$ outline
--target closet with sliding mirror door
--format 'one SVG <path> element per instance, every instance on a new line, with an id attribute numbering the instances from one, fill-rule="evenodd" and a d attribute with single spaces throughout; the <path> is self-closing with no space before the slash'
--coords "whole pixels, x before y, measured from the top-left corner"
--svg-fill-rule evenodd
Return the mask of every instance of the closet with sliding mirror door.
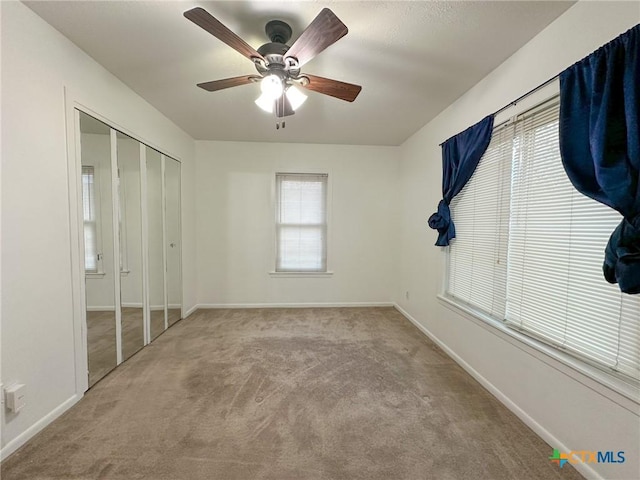
<path id="1" fill-rule="evenodd" d="M 111 130 L 109 126 L 81 112 L 79 116 L 81 173 L 82 213 L 84 236 L 84 256 L 86 323 L 86 332 L 89 379 L 89 387 L 118 365 L 117 352 L 116 317 L 115 262 L 113 219 L 113 204 L 111 138 Z"/>
<path id="2" fill-rule="evenodd" d="M 181 207 L 180 203 L 181 191 L 180 162 L 169 157 L 164 157 L 166 212 L 166 233 L 165 242 L 167 271 L 168 323 L 169 327 L 181 319 L 182 303 L 181 284 L 181 233 L 180 215 Z"/>
<path id="3" fill-rule="evenodd" d="M 137 140 L 117 131 L 117 170 L 119 214 L 118 219 L 119 240 L 121 336 L 122 340 L 122 360 L 128 359 L 145 345 L 144 325 L 145 321 L 144 281 L 143 262 L 143 229 L 141 197 L 143 164 L 141 158 L 141 144 Z"/>
<path id="4" fill-rule="evenodd" d="M 167 328 L 165 295 L 164 238 L 163 213 L 164 208 L 163 195 L 162 154 L 146 146 L 147 197 L 148 227 L 149 289 L 150 315 L 150 334 L 152 341 Z"/>
<path id="5" fill-rule="evenodd" d="M 182 317 L 181 295 L 180 162 L 171 158 L 83 112 L 76 110 L 77 160 L 77 178 L 81 201 L 77 213 L 83 239 L 80 255 L 83 262 L 85 308 L 83 322 L 86 334 L 88 386 L 92 386 L 117 366 L 147 345 Z"/>

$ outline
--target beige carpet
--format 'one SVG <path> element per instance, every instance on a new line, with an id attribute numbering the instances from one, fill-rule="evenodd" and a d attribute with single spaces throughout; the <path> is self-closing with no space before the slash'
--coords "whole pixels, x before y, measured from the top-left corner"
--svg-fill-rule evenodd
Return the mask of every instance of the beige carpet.
<path id="1" fill-rule="evenodd" d="M 215 310 L 201 311 L 178 324 L 90 389 L 83 400 L 2 464 L 2 480 L 27 479 L 150 479 L 154 480 L 313 479 L 413 480 L 422 479 L 582 479 L 569 464 L 560 469 L 548 461 L 553 449 L 547 445 L 396 311 L 390 308 L 304 309 Z"/>

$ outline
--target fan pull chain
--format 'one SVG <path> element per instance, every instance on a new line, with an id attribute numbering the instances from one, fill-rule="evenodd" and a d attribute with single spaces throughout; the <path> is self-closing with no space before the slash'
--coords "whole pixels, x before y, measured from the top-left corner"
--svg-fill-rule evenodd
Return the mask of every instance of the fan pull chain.
<path id="1" fill-rule="evenodd" d="M 276 124 L 276 129 L 278 130 L 282 127 L 283 130 L 286 126 L 286 122 L 284 120 L 281 122 L 278 121 Z M 275 101 L 278 102 L 282 101 L 282 112 L 284 112 L 285 106 L 284 93 L 280 98 Z M 278 109 L 276 107 L 276 116 L 277 114 Z"/>

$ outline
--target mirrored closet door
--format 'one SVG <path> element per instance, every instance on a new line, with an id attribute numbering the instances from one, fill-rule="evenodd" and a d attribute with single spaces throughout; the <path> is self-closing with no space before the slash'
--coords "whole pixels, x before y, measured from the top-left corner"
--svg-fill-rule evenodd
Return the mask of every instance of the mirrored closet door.
<path id="1" fill-rule="evenodd" d="M 81 112 L 79 118 L 81 154 L 81 172 L 82 214 L 84 237 L 85 298 L 86 310 L 86 328 L 89 380 L 90 386 L 117 366 L 115 263 L 113 219 L 113 198 L 111 156 L 111 129 L 103 123 Z"/>
<path id="2" fill-rule="evenodd" d="M 146 146 L 147 190 L 147 199 L 149 243 L 148 241 L 149 272 L 150 330 L 152 340 L 162 333 L 167 327 L 166 317 L 164 251 L 164 238 L 163 215 L 164 206 L 163 195 L 162 154 Z"/>
<path id="3" fill-rule="evenodd" d="M 181 182 L 179 162 L 169 157 L 165 157 L 166 227 L 166 233 L 165 246 L 166 250 L 168 310 L 168 325 L 170 326 L 181 319 L 182 304 L 181 253 L 181 234 L 180 213 L 181 209 L 180 200 L 181 195 L 180 186 Z"/>
<path id="4" fill-rule="evenodd" d="M 117 131 L 117 168 L 119 212 L 118 222 L 119 240 L 121 336 L 122 340 L 122 360 L 128 359 L 144 346 L 144 319 L 145 315 L 143 257 L 141 186 L 141 144 L 137 140 Z"/>
<path id="5" fill-rule="evenodd" d="M 77 172 L 82 200 L 78 213 L 83 229 L 83 250 L 85 286 L 85 316 L 89 387 L 156 338 L 181 317 L 180 204 L 180 163 L 81 111 L 77 111 L 81 172 Z"/>

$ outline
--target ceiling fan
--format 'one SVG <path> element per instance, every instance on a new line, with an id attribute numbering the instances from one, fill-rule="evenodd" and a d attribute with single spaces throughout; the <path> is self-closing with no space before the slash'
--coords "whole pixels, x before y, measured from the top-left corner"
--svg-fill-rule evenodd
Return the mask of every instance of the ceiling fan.
<path id="1" fill-rule="evenodd" d="M 295 111 L 307 98 L 296 86 L 353 103 L 361 90 L 360 86 L 300 72 L 301 67 L 338 40 L 348 33 L 348 29 L 329 8 L 324 8 L 291 46 L 286 45 L 292 34 L 292 28 L 283 21 L 273 20 L 267 23 L 265 31 L 271 41 L 263 45 L 256 50 L 201 7 L 197 7 L 183 13 L 185 17 L 254 62 L 255 67 L 259 75 L 248 75 L 201 83 L 196 86 L 211 92 L 237 86 L 260 82 L 262 94 L 255 102 L 258 106 L 280 118 L 293 115 Z"/>

